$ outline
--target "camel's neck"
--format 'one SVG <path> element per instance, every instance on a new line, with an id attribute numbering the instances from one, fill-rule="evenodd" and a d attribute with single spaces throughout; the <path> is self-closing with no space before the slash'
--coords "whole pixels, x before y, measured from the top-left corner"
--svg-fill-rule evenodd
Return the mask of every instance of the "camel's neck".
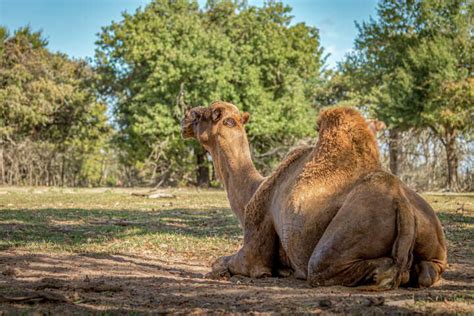
<path id="1" fill-rule="evenodd" d="M 213 160 L 214 166 L 219 178 L 224 184 L 231 207 L 239 219 L 242 226 L 244 222 L 244 215 L 245 207 L 252 197 L 263 180 L 262 176 L 256 169 L 251 159 L 249 147 L 245 134 L 238 146 L 228 146 L 225 144 L 218 145 L 210 150 Z"/>

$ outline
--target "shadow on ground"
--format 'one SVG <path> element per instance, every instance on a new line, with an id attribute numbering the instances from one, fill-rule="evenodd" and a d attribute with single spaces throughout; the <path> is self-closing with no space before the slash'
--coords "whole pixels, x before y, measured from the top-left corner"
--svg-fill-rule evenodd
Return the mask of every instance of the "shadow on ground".
<path id="1" fill-rule="evenodd" d="M 198 209 L 175 208 L 166 210 L 152 211 L 137 211 L 93 209 L 89 210 L 79 209 L 48 209 L 26 210 L 1 210 L 0 215 L 0 251 L 23 246 L 36 242 L 54 244 L 58 246 L 77 247 L 85 244 L 102 243 L 112 240 L 117 240 L 148 235 L 172 234 L 199 238 L 214 237 L 232 239 L 238 238 L 241 234 L 238 222 L 229 209 L 216 208 Z"/>
<path id="2" fill-rule="evenodd" d="M 452 274 L 438 286 L 429 290 L 415 289 L 402 289 L 381 293 L 364 292 L 353 288 L 334 287 L 320 288 L 311 288 L 305 282 L 289 278 L 285 279 L 271 278 L 260 280 L 238 277 L 234 277 L 229 280 L 211 280 L 204 277 L 205 270 L 202 266 L 188 262 L 170 262 L 164 259 L 125 255 L 114 255 L 99 253 L 92 253 L 77 255 L 62 255 L 52 256 L 43 254 L 9 253 L 0 254 L 0 266 L 8 265 L 16 270 L 16 276 L 0 276 L 0 294 L 4 297 L 26 297 L 32 293 L 40 294 L 48 297 L 41 301 L 3 305 L 4 310 L 12 312 L 42 311 L 54 313 L 91 312 L 106 311 L 110 313 L 145 312 L 268 312 L 272 311 L 316 313 L 322 312 L 339 313 L 411 313 L 416 310 L 401 304 L 419 304 L 438 301 L 446 305 L 457 300 L 466 299 L 462 294 L 474 290 L 472 285 L 453 286 L 452 282 L 465 282 L 464 277 Z"/>

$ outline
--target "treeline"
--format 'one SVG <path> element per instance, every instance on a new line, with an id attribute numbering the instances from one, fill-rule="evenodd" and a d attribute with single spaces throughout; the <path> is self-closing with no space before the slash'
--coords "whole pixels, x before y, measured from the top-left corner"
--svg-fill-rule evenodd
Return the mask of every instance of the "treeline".
<path id="1" fill-rule="evenodd" d="M 104 152 L 110 139 L 111 129 L 106 117 L 106 105 L 98 100 L 95 86 L 96 74 L 89 64 L 84 61 L 70 59 L 64 54 L 50 52 L 47 48 L 47 42 L 40 32 L 33 32 L 28 26 L 17 30 L 10 36 L 5 28 L 0 28 L 0 183 L 15 185 L 66 185 L 70 186 L 106 183 L 106 175 L 103 170 Z"/>
<path id="2" fill-rule="evenodd" d="M 315 117 L 321 107 L 337 104 L 355 105 L 369 117 L 383 121 L 387 128 L 378 135 L 387 168 L 418 189 L 473 190 L 473 106 L 474 102 L 473 29 L 470 23 L 474 10 L 471 1 L 385 0 L 379 2 L 376 18 L 358 25 L 359 33 L 352 52 L 333 71 L 324 66 L 326 55 L 320 44 L 318 30 L 303 23 L 292 23 L 291 8 L 278 2 L 270 1 L 261 7 L 250 6 L 244 1 L 209 0 L 203 9 L 191 0 L 156 0 L 133 14 L 124 13 L 123 19 L 103 28 L 98 37 L 94 61 L 74 60 L 63 54 L 50 52 L 42 34 L 27 27 L 9 33 L 0 27 L 0 184 L 21 185 L 114 186 L 150 185 L 218 185 L 208 156 L 195 142 L 181 140 L 179 122 L 186 108 L 219 100 L 229 101 L 252 114 L 247 129 L 257 167 L 267 175 L 292 147 L 298 144 L 315 142 Z"/>
<path id="3" fill-rule="evenodd" d="M 444 153 L 438 153 L 438 160 L 445 156 L 445 167 L 446 189 L 451 190 L 460 190 L 459 165 L 461 158 L 460 141 L 471 140 L 474 114 L 474 31 L 472 23 L 474 15 L 474 2 L 467 0 L 457 0 L 441 1 L 434 0 L 402 1 L 387 0 L 379 3 L 377 12 L 379 19 L 357 24 L 359 34 L 355 41 L 354 50 L 340 66 L 342 85 L 340 79 L 334 80 L 344 95 L 341 99 L 357 106 L 367 107 L 374 116 L 388 125 L 389 131 L 388 148 L 390 159 L 390 168 L 394 174 L 400 173 L 398 157 L 399 153 L 407 144 L 402 142 L 403 136 L 408 131 L 429 131 L 443 147 Z M 464 187 L 472 187 L 472 174 L 469 182 L 463 182 Z M 472 144 L 469 164 L 472 171 Z M 436 142 L 429 146 L 436 147 Z"/>

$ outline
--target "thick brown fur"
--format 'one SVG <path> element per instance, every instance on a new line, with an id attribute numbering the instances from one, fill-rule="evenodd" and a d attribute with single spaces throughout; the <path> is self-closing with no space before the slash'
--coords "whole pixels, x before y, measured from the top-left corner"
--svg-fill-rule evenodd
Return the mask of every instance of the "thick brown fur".
<path id="1" fill-rule="evenodd" d="M 269 177 L 263 178 L 253 166 L 248 149 L 248 143 L 243 125 L 248 119 L 248 114 L 240 115 L 236 107 L 228 103 L 218 102 L 207 108 L 194 108 L 195 113 L 187 116 L 183 122 L 183 136 L 194 137 L 210 151 L 216 168 L 224 183 L 233 209 L 243 224 L 244 232 L 244 244 L 237 254 L 219 259 L 213 266 L 214 271 L 258 277 L 271 275 L 277 266 L 290 266 L 297 278 L 307 279 L 312 285 L 367 285 L 374 289 L 391 289 L 403 284 L 426 287 L 436 282 L 446 267 L 446 244 L 440 223 L 431 207 L 418 195 L 394 176 L 382 170 L 374 134 L 356 109 L 336 107 L 321 111 L 318 121 L 319 137 L 316 146 L 298 149 L 292 152 Z"/>
<path id="2" fill-rule="evenodd" d="M 297 182 L 299 186 L 305 186 L 315 182 L 321 182 L 322 178 L 332 182 L 341 180 L 342 184 L 346 184 L 348 178 L 357 178 L 361 175 L 381 168 L 379 154 L 377 144 L 374 135 L 369 129 L 365 121 L 358 111 L 351 108 L 339 107 L 322 110 L 318 119 L 319 138 L 310 159 L 301 173 Z"/>

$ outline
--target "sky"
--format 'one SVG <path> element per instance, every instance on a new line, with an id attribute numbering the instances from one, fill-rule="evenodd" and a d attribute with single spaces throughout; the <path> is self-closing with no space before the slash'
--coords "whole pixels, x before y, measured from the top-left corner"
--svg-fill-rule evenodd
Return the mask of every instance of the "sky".
<path id="1" fill-rule="evenodd" d="M 49 42 L 49 48 L 54 51 L 59 51 L 77 58 L 93 57 L 95 48 L 95 42 L 102 26 L 109 25 L 111 21 L 121 21 L 121 12 L 126 11 L 132 13 L 139 7 L 144 6 L 152 0 L 0 0 L 0 25 L 6 26 L 10 31 L 29 24 L 33 30 L 42 30 Z M 286 0 L 282 1 L 293 8 L 294 22 L 304 22 L 309 25 L 317 27 L 320 31 L 321 43 L 327 53 L 331 53 L 327 62 L 329 67 L 334 67 L 337 61 L 341 61 L 345 54 L 350 51 L 357 33 L 354 21 L 362 22 L 375 14 L 377 0 Z M 262 5 L 263 0 L 249 0 L 250 5 Z M 205 0 L 199 0 L 200 5 L 204 6 Z"/>

